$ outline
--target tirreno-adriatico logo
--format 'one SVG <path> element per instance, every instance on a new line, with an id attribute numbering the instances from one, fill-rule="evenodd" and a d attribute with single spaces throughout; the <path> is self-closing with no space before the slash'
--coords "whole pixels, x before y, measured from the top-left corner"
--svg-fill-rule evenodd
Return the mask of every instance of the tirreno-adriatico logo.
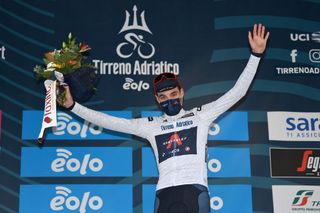
<path id="1" fill-rule="evenodd" d="M 125 22 L 117 35 L 122 36 L 123 41 L 118 44 L 115 51 L 120 58 L 127 61 L 119 62 L 107 62 L 103 60 L 97 59 L 93 60 L 94 65 L 98 68 L 100 75 L 136 75 L 138 76 L 143 75 L 157 75 L 164 72 L 170 72 L 179 75 L 179 64 L 166 61 L 159 61 L 157 62 L 150 59 L 155 55 L 156 51 L 156 47 L 148 40 L 153 34 L 147 24 L 145 16 L 145 11 L 142 11 L 138 16 L 138 7 L 134 4 L 132 11 L 132 15 L 127 9 L 125 12 Z"/>

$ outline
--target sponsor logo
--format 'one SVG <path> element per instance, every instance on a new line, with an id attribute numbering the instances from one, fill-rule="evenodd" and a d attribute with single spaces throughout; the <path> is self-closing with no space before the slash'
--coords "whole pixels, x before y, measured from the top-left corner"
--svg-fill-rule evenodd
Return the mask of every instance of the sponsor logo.
<path id="1" fill-rule="evenodd" d="M 146 59 L 150 58 L 154 55 L 155 51 L 154 47 L 151 43 L 144 41 L 144 38 L 142 34 L 137 35 L 136 33 L 130 32 L 131 31 L 134 30 L 139 30 L 146 33 L 153 34 L 152 33 L 148 27 L 145 20 L 145 11 L 143 11 L 140 15 L 141 25 L 138 24 L 137 10 L 138 10 L 136 5 L 134 5 L 133 10 L 134 14 L 133 21 L 132 25 L 129 24 L 130 20 L 130 14 L 126 9 L 126 17 L 125 22 L 122 28 L 119 33 L 119 34 L 123 32 L 129 31 L 129 32 L 124 37 L 126 41 L 118 45 L 116 51 L 118 55 L 122 58 L 128 58 L 132 56 L 133 52 L 135 52 L 136 51 L 141 58 Z M 125 46 L 129 46 L 130 47 L 126 49 L 130 49 L 127 53 L 123 53 L 122 48 L 122 46 L 124 50 Z M 148 51 L 144 53 L 142 50 L 144 49 L 148 50 Z M 145 45 L 145 48 L 142 47 Z"/>
<path id="2" fill-rule="evenodd" d="M 103 201 L 101 197 L 93 195 L 94 196 L 90 195 L 92 193 L 90 192 L 84 192 L 82 196 L 81 197 L 73 196 L 69 196 L 72 192 L 69 188 L 61 186 L 57 186 L 56 189 L 56 195 L 50 202 L 50 206 L 51 210 L 56 211 L 62 211 L 66 209 L 71 211 L 75 211 L 83 213 L 87 212 L 86 211 L 89 206 L 89 210 L 96 210 L 94 211 L 100 210 L 103 206 Z"/>
<path id="3" fill-rule="evenodd" d="M 248 129 L 248 116 L 247 112 L 229 112 L 224 114 L 224 116 L 218 119 L 211 124 L 209 128 L 208 134 L 208 140 L 214 140 L 235 141 L 247 141 L 249 140 Z"/>
<path id="4" fill-rule="evenodd" d="M 311 170 L 311 176 L 313 173 L 317 173 L 317 176 L 320 176 L 319 172 L 320 170 L 320 156 L 319 151 L 317 155 L 315 155 L 314 151 L 310 150 L 306 150 L 308 151 L 304 151 L 301 163 L 301 166 L 297 168 L 297 172 L 301 172 L 304 173 L 308 171 L 306 170 Z"/>
<path id="5" fill-rule="evenodd" d="M 5 54 L 6 49 L 5 46 L 2 46 L 0 49 L 0 56 L 2 60 L 5 60 L 6 59 Z"/>
<path id="6" fill-rule="evenodd" d="M 53 162 L 52 160 L 51 167 L 52 171 L 59 173 L 65 171 L 65 169 L 71 172 L 78 172 L 82 175 L 85 175 L 87 172 L 88 166 L 91 171 L 96 172 L 100 172 L 103 167 L 103 163 L 101 159 L 97 158 L 91 158 L 91 154 L 85 154 L 82 160 L 82 162 L 80 162 L 80 160 L 76 158 L 71 158 L 72 154 L 73 153 L 66 149 L 57 149 L 57 157 Z"/>
<path id="7" fill-rule="evenodd" d="M 320 43 L 320 30 L 319 32 L 315 32 L 310 34 L 311 33 L 290 33 L 290 40 L 293 41 L 301 41 L 299 42 L 313 41 L 319 43 Z"/>
<path id="8" fill-rule="evenodd" d="M 269 140 L 274 140 L 295 141 L 319 141 L 320 137 L 320 113 L 295 112 L 268 112 L 268 120 Z"/>
<path id="9" fill-rule="evenodd" d="M 282 149 L 270 148 L 271 173 L 272 177 L 320 177 L 320 149 Z M 287 158 L 283 158 L 284 155 Z"/>
<path id="10" fill-rule="evenodd" d="M 311 49 L 309 52 L 309 57 L 310 61 L 316 63 L 320 63 L 320 49 Z"/>
<path id="11" fill-rule="evenodd" d="M 193 127 L 191 128 L 175 132 L 168 133 L 155 136 L 156 143 L 157 145 L 158 157 L 159 163 L 160 163 L 172 157 L 190 154 L 196 154 L 197 152 L 197 148 L 196 143 L 193 143 L 196 141 L 197 133 L 197 127 Z"/>
<path id="12" fill-rule="evenodd" d="M 292 206 L 305 206 L 308 202 L 309 198 L 313 195 L 314 191 L 312 190 L 299 190 L 296 194 L 296 195 L 292 203 Z"/>
<path id="13" fill-rule="evenodd" d="M 139 92 L 143 90 L 147 90 L 151 87 L 150 86 L 147 82 L 143 82 L 141 79 L 139 82 L 134 82 L 134 80 L 130 78 L 125 78 L 125 83 L 123 85 L 123 89 L 126 90 L 134 90 Z"/>
<path id="14" fill-rule="evenodd" d="M 115 132 L 109 130 L 105 130 L 101 127 L 80 118 L 74 115 L 72 116 L 64 112 L 57 112 L 57 126 L 51 129 L 48 129 L 46 136 L 46 140 L 81 140 L 100 139 L 104 139 L 121 140 L 128 139 L 130 136 L 126 134 Z M 38 138 L 38 133 L 41 128 L 41 124 L 42 116 L 43 112 L 37 111 L 24 111 L 23 116 L 22 139 L 27 140 L 32 140 Z M 127 111 L 101 111 L 107 114 L 118 117 L 131 118 L 132 116 L 131 112 Z M 51 122 L 50 118 L 45 118 L 45 122 Z"/>
<path id="15" fill-rule="evenodd" d="M 52 100 L 52 96 L 51 92 L 52 88 L 52 84 L 48 84 L 47 89 L 46 95 L 45 102 L 44 116 L 43 116 L 45 124 L 46 123 L 50 123 L 55 119 L 51 118 L 51 117 L 55 116 L 55 112 L 54 114 L 55 109 L 55 105 Z"/>
<path id="16" fill-rule="evenodd" d="M 273 199 L 274 213 L 293 212 L 320 212 L 320 186 L 293 186 L 279 185 L 277 186 L 272 186 Z"/>
<path id="17" fill-rule="evenodd" d="M 189 126 L 193 125 L 193 121 L 191 120 L 188 120 L 184 121 L 178 121 L 174 124 L 162 125 L 160 127 L 162 131 L 170 130 L 171 129 L 178 128 L 182 127 Z"/>
<path id="18" fill-rule="evenodd" d="M 72 121 L 73 117 L 66 113 L 60 112 L 56 115 L 58 115 L 58 120 L 57 127 L 53 128 L 52 133 L 55 135 L 63 135 L 65 134 L 78 135 L 82 138 L 86 138 L 87 136 L 88 131 L 93 135 L 98 135 L 102 133 L 102 127 L 100 127 L 86 121 L 82 124 L 76 121 Z"/>
<path id="19" fill-rule="evenodd" d="M 67 185 L 20 185 L 20 213 L 27 213 L 31 212 L 35 213 L 54 212 L 75 212 L 82 213 L 89 212 L 87 213 L 100 212 L 120 212 L 133 213 L 132 205 L 133 207 L 132 196 L 132 185 L 123 184 L 109 185 L 100 184 L 94 185 L 81 184 Z"/>
<path id="20" fill-rule="evenodd" d="M 48 147 L 40 149 L 24 147 L 22 148 L 21 175 L 23 177 L 66 177 L 70 176 L 75 177 L 91 176 L 89 177 L 98 176 L 123 177 L 132 175 L 132 152 L 131 148 L 127 148 L 99 147 L 95 148 L 89 147 L 68 147 L 62 148 Z M 31 166 L 35 169 L 30 170 Z M 37 167 L 32 166 L 37 164 Z"/>
<path id="21" fill-rule="evenodd" d="M 123 25 L 118 34 L 119 36 L 123 36 L 123 41 L 118 44 L 115 49 L 116 53 L 121 59 L 127 61 L 109 62 L 99 59 L 93 59 L 93 64 L 98 68 L 100 75 L 158 75 L 164 72 L 169 72 L 178 75 L 179 73 L 179 64 L 177 63 L 165 61 L 157 61 L 151 60 L 156 52 L 156 48 L 152 43 L 150 38 L 153 34 L 146 21 L 146 12 L 142 11 L 140 14 L 138 7 L 134 5 L 131 14 L 127 9 L 125 12 L 125 20 Z M 137 83 L 137 89 L 133 89 L 134 85 L 129 78 L 122 87 L 126 90 L 130 89 L 141 91 L 150 89 L 150 85 L 140 81 Z"/>

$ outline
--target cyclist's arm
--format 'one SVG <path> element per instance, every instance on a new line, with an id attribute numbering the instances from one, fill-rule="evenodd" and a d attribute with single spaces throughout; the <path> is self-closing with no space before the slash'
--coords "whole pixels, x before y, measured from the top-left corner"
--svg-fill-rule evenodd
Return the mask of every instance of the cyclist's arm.
<path id="1" fill-rule="evenodd" d="M 113 116 L 100 112 L 85 107 L 78 103 L 77 104 L 76 102 L 71 111 L 80 117 L 90 122 L 109 130 L 132 134 L 136 135 L 140 137 L 146 138 L 147 133 L 146 126 L 144 120 L 146 119 L 142 118 L 136 119 L 131 119 L 121 118 Z"/>
<path id="2" fill-rule="evenodd" d="M 220 115 L 226 111 L 243 97 L 244 97 L 254 77 L 257 70 L 259 64 L 260 58 L 253 55 L 251 55 L 248 62 L 246 66 L 233 88 L 231 89 L 216 101 L 206 104 L 201 107 L 200 117 L 204 120 L 208 120 L 206 121 L 211 122 L 214 120 Z"/>

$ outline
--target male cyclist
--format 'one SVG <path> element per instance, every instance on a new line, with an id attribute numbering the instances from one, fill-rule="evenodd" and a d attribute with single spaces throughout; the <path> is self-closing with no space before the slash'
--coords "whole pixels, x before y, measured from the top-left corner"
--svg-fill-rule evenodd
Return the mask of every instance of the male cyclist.
<path id="1" fill-rule="evenodd" d="M 206 213 L 210 212 L 207 178 L 206 149 L 208 130 L 211 123 L 219 116 L 241 99 L 246 93 L 254 77 L 261 57 L 266 47 L 266 44 L 269 36 L 269 32 L 265 33 L 265 27 L 261 24 L 257 25 L 255 24 L 253 28 L 253 33 L 248 32 L 248 38 L 252 53 L 246 66 L 236 83 L 234 87 L 216 101 L 201 106 L 190 110 L 186 110 L 182 108 L 183 103 L 184 91 L 176 75 L 169 73 L 165 73 L 161 74 L 154 79 L 154 94 L 160 108 L 164 112 L 164 116 L 133 119 L 128 119 L 115 117 L 89 109 L 73 101 L 69 88 L 66 86 L 67 96 L 64 106 L 82 118 L 107 129 L 136 135 L 147 139 L 150 143 L 156 158 L 159 174 L 159 178 L 156 191 L 155 213 Z"/>

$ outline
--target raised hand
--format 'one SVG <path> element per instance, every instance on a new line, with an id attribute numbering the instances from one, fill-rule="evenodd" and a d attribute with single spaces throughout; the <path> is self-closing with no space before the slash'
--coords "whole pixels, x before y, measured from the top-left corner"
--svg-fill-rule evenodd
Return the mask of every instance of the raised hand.
<path id="1" fill-rule="evenodd" d="M 261 24 L 258 25 L 254 23 L 253 32 L 252 34 L 250 30 L 248 33 L 248 38 L 251 49 L 253 53 L 255 53 L 262 54 L 264 51 L 265 50 L 267 41 L 269 37 L 270 33 L 268 31 L 265 35 L 265 26 L 264 26 Z"/>
<path id="2" fill-rule="evenodd" d="M 74 103 L 73 97 L 72 97 L 69 86 L 64 86 L 64 88 L 66 92 L 65 98 L 65 102 L 63 104 L 64 107 L 67 108 L 71 107 Z"/>

